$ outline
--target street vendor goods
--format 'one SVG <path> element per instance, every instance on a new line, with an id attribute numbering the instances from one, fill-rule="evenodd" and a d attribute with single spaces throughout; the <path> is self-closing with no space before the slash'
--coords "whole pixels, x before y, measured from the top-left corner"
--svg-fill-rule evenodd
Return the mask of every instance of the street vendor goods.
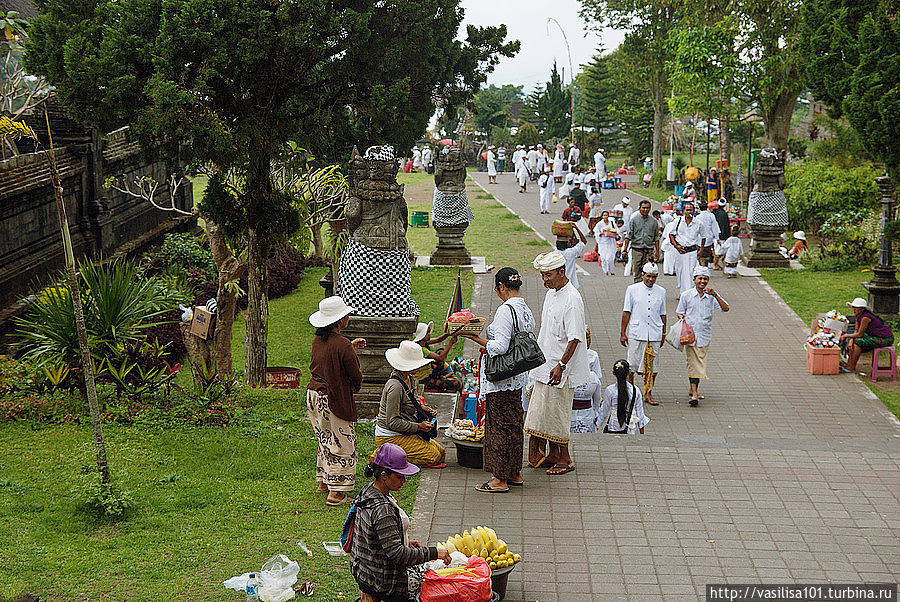
<path id="1" fill-rule="evenodd" d="M 461 535 L 457 534 L 449 537 L 445 543 L 437 546 L 451 552 L 460 551 L 468 556 L 478 556 L 487 561 L 491 569 L 500 569 L 512 566 L 521 561 L 521 555 L 510 552 L 506 543 L 497 537 L 496 533 L 492 528 L 478 526 L 466 531 Z"/>
<path id="2" fill-rule="evenodd" d="M 475 426 L 472 420 L 466 419 L 456 419 L 451 426 L 446 429 L 445 433 L 449 438 L 458 440 L 478 442 L 482 441 L 484 436 L 484 426 Z"/>
<path id="3" fill-rule="evenodd" d="M 463 309 L 448 316 L 444 330 L 450 331 L 454 331 L 462 327 L 461 332 L 473 334 L 478 334 L 483 330 L 486 321 L 484 319 L 474 315 L 469 309 Z"/>

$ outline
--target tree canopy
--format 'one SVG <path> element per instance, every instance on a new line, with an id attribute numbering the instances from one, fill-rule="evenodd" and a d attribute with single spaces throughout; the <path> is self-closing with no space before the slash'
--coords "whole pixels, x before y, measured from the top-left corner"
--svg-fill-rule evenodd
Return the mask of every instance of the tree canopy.
<path id="1" fill-rule="evenodd" d="M 571 100 L 569 87 L 564 85 L 560 74 L 554 61 L 549 81 L 543 87 L 537 87 L 525 100 L 526 115 L 525 120 L 536 126 L 540 133 L 547 139 L 554 139 L 561 140 L 568 137 L 571 124 Z"/>
<path id="2" fill-rule="evenodd" d="M 516 86 L 507 84 L 500 87 L 493 85 L 483 88 L 476 93 L 473 100 L 476 128 L 483 132 L 490 132 L 492 127 L 503 128 L 509 128 L 514 122 L 512 111 L 516 109 L 516 105 L 522 101 L 524 96 L 522 86 Z"/>

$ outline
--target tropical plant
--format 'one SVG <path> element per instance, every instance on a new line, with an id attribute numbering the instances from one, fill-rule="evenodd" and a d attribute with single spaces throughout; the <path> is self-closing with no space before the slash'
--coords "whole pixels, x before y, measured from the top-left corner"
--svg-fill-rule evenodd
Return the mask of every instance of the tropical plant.
<path id="1" fill-rule="evenodd" d="M 875 208 L 878 204 L 879 194 L 874 179 L 880 173 L 871 166 L 859 166 L 849 169 L 842 169 L 828 162 L 822 161 L 802 161 L 786 166 L 787 185 L 785 189 L 790 225 L 795 228 L 800 228 L 817 233 L 820 227 L 836 214 L 850 210 Z"/>

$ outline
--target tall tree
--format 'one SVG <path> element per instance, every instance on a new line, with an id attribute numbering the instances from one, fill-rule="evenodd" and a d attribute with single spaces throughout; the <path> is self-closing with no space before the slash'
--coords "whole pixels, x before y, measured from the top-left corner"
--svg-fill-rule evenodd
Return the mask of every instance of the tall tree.
<path id="1" fill-rule="evenodd" d="M 597 53 L 588 64 L 583 66 L 583 71 L 576 76 L 576 85 L 578 89 L 576 96 L 576 113 L 579 118 L 583 115 L 585 124 L 597 131 L 599 138 L 602 142 L 606 141 L 604 131 L 612 127 L 613 123 L 610 108 L 616 97 L 617 91 L 613 85 L 608 66 L 608 58 L 601 55 L 602 48 L 598 48 Z"/>
<path id="2" fill-rule="evenodd" d="M 291 203 L 282 191 L 276 190 L 272 178 L 272 160 L 289 139 L 299 140 L 319 156 L 346 158 L 351 142 L 389 141 L 406 147 L 421 135 L 438 102 L 457 103 L 471 95 L 486 79 L 501 54 L 510 56 L 518 50 L 518 42 L 504 43 L 505 27 L 468 27 L 465 43 L 456 37 L 463 15 L 458 0 L 319 1 L 275 2 L 263 0 L 84 0 L 73 6 L 69 0 L 37 0 L 41 14 L 32 25 L 25 58 L 30 71 L 46 76 L 78 118 L 109 128 L 128 124 L 145 147 L 173 161 L 214 163 L 221 171 L 232 169 L 242 172 L 245 183 L 242 193 L 216 199 L 248 240 L 248 299 L 246 379 L 251 386 L 263 386 L 267 359 L 268 317 L 266 261 L 274 241 L 282 235 Z"/>
<path id="3" fill-rule="evenodd" d="M 887 1 L 859 2 L 848 0 L 806 0 L 801 7 L 798 46 L 803 81 L 808 85 L 816 98 L 830 105 L 835 116 L 845 115 L 871 153 L 884 163 L 889 175 L 896 180 L 900 175 L 900 66 L 900 25 L 897 12 Z"/>
<path id="4" fill-rule="evenodd" d="M 641 73 L 640 83 L 645 97 L 644 101 L 650 106 L 653 112 L 652 155 L 654 166 L 662 165 L 662 142 L 665 131 L 664 122 L 668 107 L 667 98 L 669 87 L 666 71 L 666 63 L 669 58 L 667 42 L 670 31 L 675 24 L 678 13 L 677 8 L 682 3 L 678 0 L 582 0 L 581 16 L 600 27 L 610 26 L 627 32 L 624 45 L 631 49 L 636 71 Z"/>
<path id="5" fill-rule="evenodd" d="M 545 138 L 560 139 L 565 139 L 568 135 L 571 123 L 571 100 L 569 88 L 563 84 L 561 76 L 554 61 L 550 79 L 545 86 L 536 88 L 525 100 L 525 120 L 535 125 Z"/>
<path id="6" fill-rule="evenodd" d="M 627 137 L 627 152 L 635 159 L 644 157 L 652 152 L 655 120 L 655 111 L 646 101 L 646 91 L 642 72 L 635 69 L 636 59 L 625 44 L 609 55 L 607 61 L 608 70 L 612 84 L 617 92 L 610 107 L 610 115 L 614 122 Z"/>
<path id="7" fill-rule="evenodd" d="M 479 131 L 490 132 L 492 127 L 509 128 L 513 123 L 513 117 L 511 111 L 515 103 L 523 101 L 523 86 L 516 86 L 507 84 L 500 87 L 491 85 L 481 89 L 474 96 L 473 102 L 475 113 L 475 124 Z"/>

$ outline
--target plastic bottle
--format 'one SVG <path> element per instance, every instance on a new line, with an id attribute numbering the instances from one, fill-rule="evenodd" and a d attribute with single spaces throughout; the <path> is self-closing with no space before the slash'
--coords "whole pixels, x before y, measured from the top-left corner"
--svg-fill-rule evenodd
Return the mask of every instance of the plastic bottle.
<path id="1" fill-rule="evenodd" d="M 259 602 L 258 587 L 258 581 L 257 577 L 255 573 L 251 573 L 245 589 L 246 595 L 246 602 Z"/>

